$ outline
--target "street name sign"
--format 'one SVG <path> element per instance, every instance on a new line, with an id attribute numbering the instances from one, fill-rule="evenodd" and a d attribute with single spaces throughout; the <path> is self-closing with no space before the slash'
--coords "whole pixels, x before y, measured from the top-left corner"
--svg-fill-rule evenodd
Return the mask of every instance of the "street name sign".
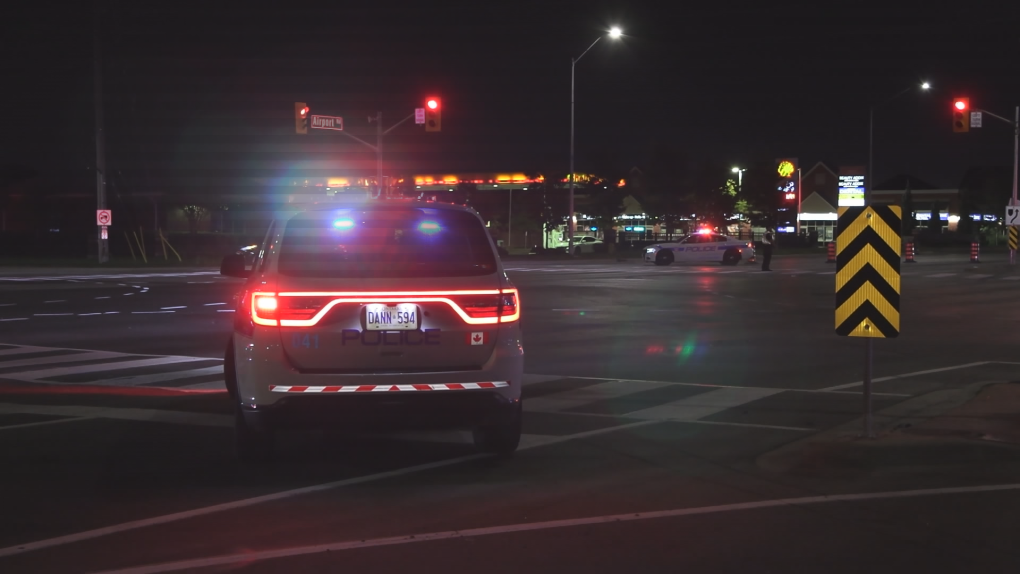
<path id="1" fill-rule="evenodd" d="M 328 116 L 312 115 L 310 127 L 314 129 L 325 129 L 330 130 L 343 131 L 343 117 L 338 117 Z"/>
<path id="2" fill-rule="evenodd" d="M 902 209 L 898 206 L 867 206 L 863 207 L 842 207 L 838 209 L 836 248 L 836 283 L 835 326 L 836 334 L 840 336 L 878 338 L 893 338 L 900 334 L 900 286 L 901 229 Z"/>
<path id="3" fill-rule="evenodd" d="M 415 123 L 420 125 L 425 124 L 425 108 L 415 108 Z"/>
<path id="4" fill-rule="evenodd" d="M 970 121 L 969 126 L 972 128 L 982 128 L 982 112 L 978 111 L 971 111 L 970 114 Z"/>

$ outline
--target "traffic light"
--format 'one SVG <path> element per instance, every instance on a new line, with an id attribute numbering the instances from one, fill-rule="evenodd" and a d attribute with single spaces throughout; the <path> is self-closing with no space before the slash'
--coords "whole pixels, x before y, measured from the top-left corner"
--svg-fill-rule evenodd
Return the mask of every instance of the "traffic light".
<path id="1" fill-rule="evenodd" d="M 306 103 L 302 102 L 295 102 L 295 128 L 297 134 L 308 134 L 308 125 L 310 110 Z"/>
<path id="2" fill-rule="evenodd" d="M 442 110 L 441 99 L 438 97 L 428 97 L 425 103 L 425 130 L 428 132 L 437 132 L 441 131 L 441 114 Z"/>
<path id="3" fill-rule="evenodd" d="M 969 114 L 969 98 L 955 98 L 953 104 L 953 131 L 957 133 L 962 132 L 968 132 L 970 127 Z"/>

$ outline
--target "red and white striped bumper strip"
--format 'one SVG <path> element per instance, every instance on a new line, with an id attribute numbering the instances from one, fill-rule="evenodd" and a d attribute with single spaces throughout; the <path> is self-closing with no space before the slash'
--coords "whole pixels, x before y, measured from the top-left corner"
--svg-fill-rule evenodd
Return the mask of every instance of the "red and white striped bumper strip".
<path id="1" fill-rule="evenodd" d="M 395 392 L 420 391 L 471 390 L 509 387 L 509 383 L 505 381 L 498 381 L 494 382 L 453 383 L 437 384 L 412 384 L 390 385 L 353 385 L 331 386 L 293 386 L 269 385 L 269 391 L 279 393 L 345 393 L 368 392 Z"/>

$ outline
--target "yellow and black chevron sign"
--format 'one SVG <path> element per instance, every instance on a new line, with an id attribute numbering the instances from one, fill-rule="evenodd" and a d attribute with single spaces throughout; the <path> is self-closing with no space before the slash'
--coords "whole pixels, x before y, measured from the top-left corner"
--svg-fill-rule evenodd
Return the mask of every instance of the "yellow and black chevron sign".
<path id="1" fill-rule="evenodd" d="M 1018 248 L 1018 228 L 1014 226 L 1010 226 L 1008 229 L 1008 243 L 1010 249 L 1016 251 Z"/>
<path id="2" fill-rule="evenodd" d="M 836 247 L 837 255 L 835 328 L 838 336 L 891 338 L 900 335 L 900 304 L 901 208 L 897 206 L 869 206 L 865 207 L 839 208 L 838 214 Z"/>

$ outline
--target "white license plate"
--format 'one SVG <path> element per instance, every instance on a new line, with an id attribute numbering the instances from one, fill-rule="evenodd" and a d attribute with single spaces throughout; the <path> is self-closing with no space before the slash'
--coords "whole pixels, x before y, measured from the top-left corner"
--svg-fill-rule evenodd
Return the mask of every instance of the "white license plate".
<path id="1" fill-rule="evenodd" d="M 383 330 L 387 331 L 398 330 L 416 330 L 419 326 L 420 312 L 418 306 L 414 304 L 402 304 L 393 305 L 381 304 L 367 304 L 366 309 L 366 330 Z"/>

